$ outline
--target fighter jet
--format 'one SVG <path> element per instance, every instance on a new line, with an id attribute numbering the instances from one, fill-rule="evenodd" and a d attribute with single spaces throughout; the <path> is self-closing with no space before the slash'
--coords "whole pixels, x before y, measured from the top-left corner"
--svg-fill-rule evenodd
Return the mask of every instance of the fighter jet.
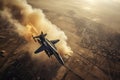
<path id="1" fill-rule="evenodd" d="M 60 54 L 59 54 L 55 45 L 58 41 L 59 43 L 59 39 L 55 40 L 49 40 L 46 38 L 44 37 L 48 34 L 43 34 L 43 32 L 40 32 L 42 33 L 38 36 L 34 36 L 33 39 L 34 39 L 36 43 L 37 42 L 42 45 L 34 52 L 36 54 L 40 52 L 45 51 L 49 58 L 50 57 L 52 56 L 50 55 L 54 55 L 59 62 L 60 64 L 64 65 L 64 62 Z"/>

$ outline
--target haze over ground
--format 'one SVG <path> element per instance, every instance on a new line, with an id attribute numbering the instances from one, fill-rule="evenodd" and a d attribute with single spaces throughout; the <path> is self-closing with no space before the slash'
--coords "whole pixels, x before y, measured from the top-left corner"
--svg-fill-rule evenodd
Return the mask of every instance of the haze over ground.
<path id="1" fill-rule="evenodd" d="M 120 42 L 119 44 L 120 38 L 120 26 L 119 28 L 120 22 L 120 18 L 119 20 L 120 14 L 120 8 L 119 10 L 120 4 L 119 6 L 120 2 L 119 0 L 27 0 L 30 5 L 35 9 L 42 9 L 43 13 L 41 11 L 37 14 L 37 18 L 35 15 L 30 15 L 30 19 L 25 15 L 26 17 L 22 17 L 19 15 L 24 15 L 23 11 L 27 12 L 29 10 L 27 5 L 25 8 L 26 2 L 21 2 L 23 0 L 13 0 L 5 6 L 9 9 L 5 10 L 1 6 L 0 11 L 5 13 L 7 12 L 13 16 L 9 18 L 13 21 L 11 21 L 6 17 L 10 16 L 5 14 L 0 15 L 0 50 L 5 50 L 6 52 L 5 54 L 5 58 L 0 58 L 0 79 L 3 80 L 8 80 L 9 78 L 13 79 L 15 78 L 18 80 L 54 80 L 119 80 L 120 66 L 120 62 L 119 64 L 120 58 Z M 64 31 L 65 35 L 58 37 L 53 36 L 54 35 L 55 35 L 57 36 L 57 32 L 51 31 L 53 32 L 47 31 L 48 29 L 51 24 L 47 25 L 47 29 L 43 29 L 44 31 L 48 33 L 48 36 L 53 35 L 48 38 L 54 39 L 52 37 L 59 38 L 63 37 L 66 35 L 68 39 L 66 39 L 66 37 L 61 40 L 62 41 L 65 39 L 65 43 L 67 41 L 68 46 L 70 46 L 73 52 L 74 53 L 70 56 L 66 56 L 64 53 L 62 56 L 65 62 L 65 66 L 60 65 L 55 58 L 55 57 L 48 58 L 47 54 L 41 53 L 36 55 L 31 51 L 27 47 L 26 51 L 24 51 L 24 47 L 27 43 L 31 43 L 32 40 L 33 44 L 34 45 L 38 45 L 37 44 L 33 42 L 33 40 L 31 36 L 24 35 L 23 34 L 21 38 L 19 31 L 14 32 L 14 28 L 22 28 L 22 30 L 25 34 L 29 33 L 27 31 L 23 29 L 23 27 L 27 28 L 26 24 L 22 24 L 26 18 L 27 18 L 28 22 L 33 20 L 33 24 L 37 22 L 39 24 L 41 24 L 41 18 L 44 19 L 50 19 L 44 23 L 51 21 L 49 22 L 53 24 L 53 25 L 57 25 L 62 31 Z M 42 32 L 38 30 L 40 30 L 45 27 L 46 27 L 46 23 L 45 25 L 40 26 L 41 29 L 37 29 L 39 33 Z M 32 46 L 28 46 L 34 51 L 34 50 L 39 47 Z M 14 20 L 22 26 L 14 25 L 12 24 L 15 24 Z M 18 4 L 13 1 L 20 1 Z M 29 37 L 27 40 L 23 37 Z M 35 56 L 37 57 L 31 57 L 31 54 Z M 55 28 L 56 27 L 52 27 L 51 30 Z M 42 17 L 41 14 L 46 16 Z M 34 11 L 31 7 L 30 10 L 32 9 L 34 13 Z M 33 27 L 38 27 L 37 25 Z M 67 50 L 63 48 L 62 46 L 62 49 Z M 28 29 L 30 25 L 28 25 Z M 0 3 L 1 5 L 1 0 Z"/>
<path id="2" fill-rule="evenodd" d="M 66 34 L 68 38 L 68 42 L 74 52 L 72 57 L 69 59 L 67 63 L 72 70 L 84 79 L 87 80 L 98 80 L 96 79 L 105 80 L 115 80 L 113 79 L 119 80 L 118 74 L 119 74 L 120 67 L 119 63 L 120 55 L 119 57 L 120 51 L 119 49 L 120 45 L 119 41 L 120 39 L 120 1 L 118 0 L 58 0 L 28 0 L 28 1 L 33 7 L 42 9 L 48 19 L 53 23 L 62 29 Z M 77 80 L 79 79 L 75 77 L 69 72 L 68 72 L 61 78 L 66 80 L 69 79 L 73 80 Z M 62 74 L 58 73 L 58 76 Z M 90 65 L 92 66 L 87 66 Z"/>
<path id="3" fill-rule="evenodd" d="M 59 13 L 68 15 L 69 13 L 69 11 L 73 11 L 75 14 L 76 17 L 84 17 L 89 19 L 93 21 L 107 25 L 109 27 L 115 28 L 115 29 L 119 31 L 120 29 L 120 2 L 119 0 L 68 0 L 70 1 L 62 0 L 57 1 L 55 0 L 28 0 L 28 2 L 32 4 L 34 8 L 35 7 L 43 9 L 46 9 L 52 11 L 56 12 L 54 13 Z M 71 14 L 72 17 L 74 14 Z"/>

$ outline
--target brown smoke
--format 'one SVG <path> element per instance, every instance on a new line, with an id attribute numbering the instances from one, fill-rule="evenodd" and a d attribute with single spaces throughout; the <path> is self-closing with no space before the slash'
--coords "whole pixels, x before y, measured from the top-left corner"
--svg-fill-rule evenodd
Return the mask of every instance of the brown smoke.
<path id="1" fill-rule="evenodd" d="M 3 9 L 2 14 L 6 16 L 7 16 L 8 20 L 13 24 L 15 25 L 15 31 L 21 36 L 25 38 L 28 42 L 25 46 L 24 49 L 28 51 L 33 54 L 33 53 L 39 46 L 38 44 L 33 41 L 32 36 L 32 35 L 36 36 L 34 35 L 39 35 L 41 32 L 42 30 L 43 32 L 48 34 L 47 37 L 48 39 L 52 40 L 56 39 L 60 39 L 60 42 L 56 44 L 57 47 L 59 52 L 62 54 L 68 54 L 72 53 L 72 52 L 69 46 L 67 46 L 67 41 L 66 43 L 67 38 L 64 32 L 59 28 L 55 25 L 53 24 L 47 19 L 46 18 L 41 9 L 32 8 L 32 6 L 28 4 L 26 0 L 4 0 L 2 1 L 3 7 L 2 5 Z"/>

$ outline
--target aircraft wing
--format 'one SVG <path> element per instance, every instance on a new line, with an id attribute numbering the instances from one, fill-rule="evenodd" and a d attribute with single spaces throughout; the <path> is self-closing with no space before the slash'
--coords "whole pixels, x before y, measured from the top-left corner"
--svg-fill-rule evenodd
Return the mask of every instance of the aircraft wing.
<path id="1" fill-rule="evenodd" d="M 50 42 L 54 44 L 55 44 L 61 40 L 58 39 L 56 40 L 51 40 Z"/>
<path id="2" fill-rule="evenodd" d="M 37 49 L 34 53 L 36 54 L 43 51 L 44 49 L 45 51 L 45 46 L 42 45 L 42 46 Z"/>

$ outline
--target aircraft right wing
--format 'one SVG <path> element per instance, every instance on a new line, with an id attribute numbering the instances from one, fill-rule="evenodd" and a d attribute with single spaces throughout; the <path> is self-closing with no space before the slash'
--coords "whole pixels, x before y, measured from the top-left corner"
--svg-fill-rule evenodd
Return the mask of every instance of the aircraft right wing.
<path id="1" fill-rule="evenodd" d="M 42 45 L 42 46 L 37 49 L 34 53 L 36 54 L 43 51 L 44 49 L 45 51 L 45 46 Z"/>
<path id="2" fill-rule="evenodd" d="M 56 40 L 51 40 L 50 42 L 54 44 L 55 44 L 61 40 L 58 39 Z"/>

